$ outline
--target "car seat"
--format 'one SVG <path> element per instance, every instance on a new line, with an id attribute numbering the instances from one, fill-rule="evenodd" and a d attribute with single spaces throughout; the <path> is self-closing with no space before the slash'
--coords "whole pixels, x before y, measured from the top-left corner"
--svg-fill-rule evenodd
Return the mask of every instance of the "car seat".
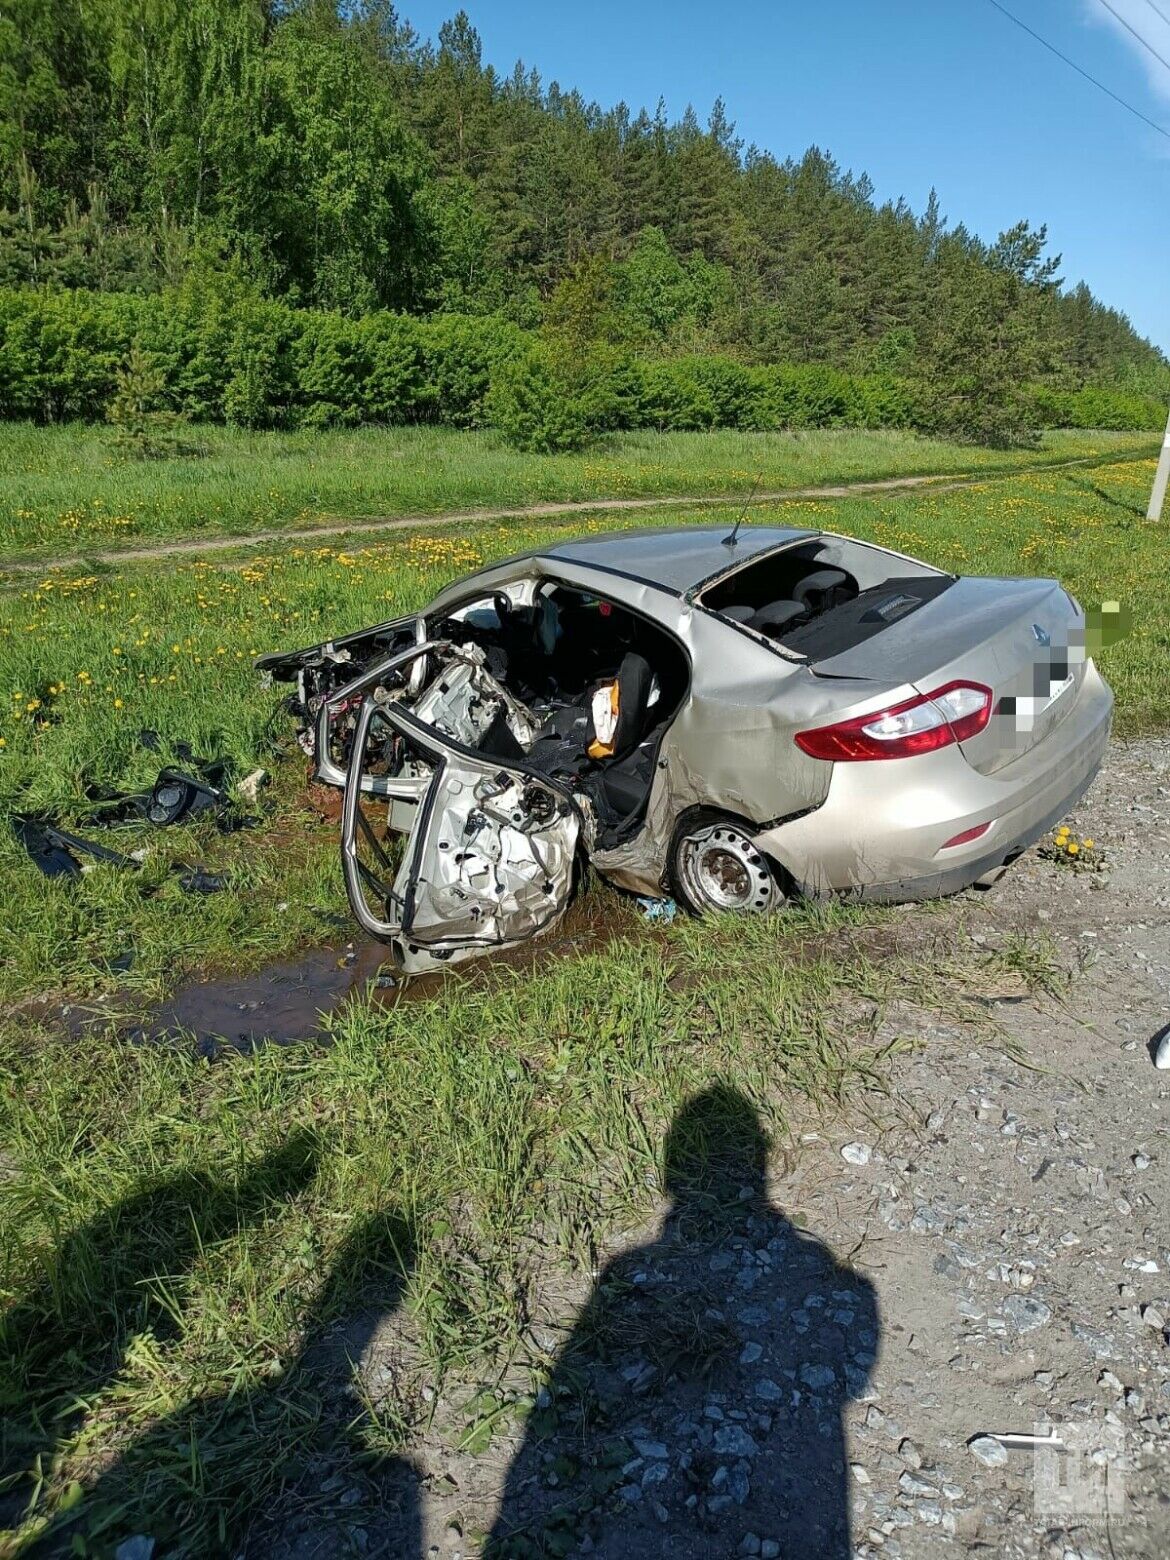
<path id="1" fill-rule="evenodd" d="M 849 577 L 841 569 L 823 568 L 808 574 L 799 581 L 793 592 L 793 596 L 812 616 L 825 611 L 856 594 L 856 588 L 851 589 L 848 584 Z"/>
<path id="2" fill-rule="evenodd" d="M 800 600 L 782 599 L 767 604 L 754 613 L 749 621 L 749 626 L 759 632 L 776 637 L 783 631 L 808 615 L 808 608 Z"/>
<path id="3" fill-rule="evenodd" d="M 553 712 L 538 734 L 529 752 L 529 762 L 546 773 L 578 776 L 594 763 L 614 764 L 635 749 L 645 732 L 654 693 L 654 673 L 647 660 L 635 652 L 626 652 L 614 677 L 603 680 L 597 687 L 613 682 L 616 686 L 617 719 L 607 751 L 601 758 L 590 758 L 590 748 L 596 746 L 598 735 L 592 712 L 592 689 L 583 703 L 563 707 Z"/>

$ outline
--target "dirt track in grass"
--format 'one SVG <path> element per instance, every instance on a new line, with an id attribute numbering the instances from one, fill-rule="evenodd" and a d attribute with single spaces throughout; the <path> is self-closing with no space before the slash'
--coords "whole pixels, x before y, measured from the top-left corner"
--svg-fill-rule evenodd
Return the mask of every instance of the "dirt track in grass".
<path id="1" fill-rule="evenodd" d="M 282 542 L 294 543 L 339 536 L 380 534 L 404 530 L 577 517 L 585 514 L 651 511 L 674 507 L 727 507 L 736 503 L 736 495 L 677 495 L 627 498 L 603 498 L 543 503 L 507 508 L 481 508 L 455 512 L 329 521 L 308 527 L 269 529 L 243 534 L 184 539 L 147 547 L 93 551 L 54 559 L 0 560 L 0 574 L 44 573 L 48 570 L 147 562 L 170 557 L 199 555 Z M 913 490 L 928 486 L 938 493 L 1042 472 L 1080 466 L 1105 466 L 1133 461 L 1134 450 L 1122 453 L 1048 461 L 1001 471 L 915 475 L 903 477 L 761 491 L 752 496 L 749 507 L 795 500 L 838 498 Z"/>

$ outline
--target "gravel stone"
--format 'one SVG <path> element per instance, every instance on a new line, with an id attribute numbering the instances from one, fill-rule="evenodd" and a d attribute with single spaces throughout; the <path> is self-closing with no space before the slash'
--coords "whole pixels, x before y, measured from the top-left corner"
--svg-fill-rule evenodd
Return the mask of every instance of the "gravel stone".
<path id="1" fill-rule="evenodd" d="M 907 1494 L 914 1497 L 927 1497 L 939 1495 L 938 1487 L 908 1471 L 904 1471 L 898 1481 L 899 1487 Z"/>
<path id="2" fill-rule="evenodd" d="M 722 1455 L 744 1458 L 752 1458 L 758 1454 L 758 1444 L 750 1434 L 739 1424 L 727 1424 L 716 1430 L 714 1437 L 714 1450 Z"/>
<path id="3" fill-rule="evenodd" d="M 1049 1306 L 1033 1296 L 1028 1295 L 1012 1294 L 1005 1300 L 1002 1308 L 1005 1314 L 1020 1333 L 1031 1332 L 1043 1326 L 1051 1320 L 1052 1312 Z"/>
<path id="4" fill-rule="evenodd" d="M 1008 1452 L 999 1442 L 988 1436 L 978 1436 L 968 1443 L 968 1449 L 973 1456 L 987 1468 L 1003 1467 L 1008 1461 Z"/>

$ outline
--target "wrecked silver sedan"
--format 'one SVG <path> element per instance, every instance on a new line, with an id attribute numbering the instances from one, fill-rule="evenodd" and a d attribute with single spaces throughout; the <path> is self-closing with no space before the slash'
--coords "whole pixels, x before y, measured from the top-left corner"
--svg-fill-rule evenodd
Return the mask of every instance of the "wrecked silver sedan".
<path id="1" fill-rule="evenodd" d="M 422 612 L 298 652 L 265 656 L 257 665 L 273 679 L 297 684 L 288 702 L 320 781 L 344 788 L 341 857 L 355 917 L 412 974 L 547 931 L 567 907 L 583 862 L 624 890 L 675 897 L 691 911 L 770 912 L 793 898 L 840 894 L 891 901 L 945 895 L 998 872 L 1072 807 L 1097 772 L 1107 741 L 1113 697 L 1086 652 L 1080 608 L 1055 580 L 958 577 L 878 546 L 828 533 L 755 526 L 661 529 L 568 540 L 501 562 L 449 586 Z"/>

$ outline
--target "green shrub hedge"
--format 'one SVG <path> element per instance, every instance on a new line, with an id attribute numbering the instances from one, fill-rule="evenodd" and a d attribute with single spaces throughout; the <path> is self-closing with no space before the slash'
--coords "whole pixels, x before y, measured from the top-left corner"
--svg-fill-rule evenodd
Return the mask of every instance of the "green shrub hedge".
<path id="1" fill-rule="evenodd" d="M 1117 389 L 1087 386 L 1074 390 L 1061 390 L 1045 386 L 1031 386 L 1027 394 L 1039 427 L 1086 429 L 1104 428 L 1125 431 L 1137 431 L 1160 428 L 1164 419 L 1163 404 L 1149 396 Z"/>
<path id="2" fill-rule="evenodd" d="M 163 377 L 162 407 L 198 420 L 247 426 L 335 426 L 429 422 L 465 427 L 494 424 L 521 447 L 549 451 L 571 448 L 610 428 L 698 430 L 715 427 L 757 430 L 844 427 L 927 427 L 930 420 L 910 383 L 892 376 L 851 374 L 823 365 L 747 365 L 718 355 L 647 361 L 605 348 L 580 361 L 568 361 L 510 321 L 495 317 L 434 316 L 423 318 L 380 312 L 356 318 L 193 285 L 175 292 L 147 295 L 27 289 L 0 289 L 0 418 L 100 420 L 115 391 L 117 375 L 136 341 Z M 1037 427 L 1160 428 L 1165 408 L 1149 397 L 1111 389 L 1060 390 L 1040 385 L 1026 392 Z"/>
<path id="3" fill-rule="evenodd" d="M 479 426 L 492 373 L 524 350 L 527 338 L 516 326 L 500 319 L 445 317 L 421 319 L 381 312 L 356 319 L 335 313 L 295 309 L 278 302 L 195 291 L 143 296 L 56 291 L 0 290 L 0 416 L 45 421 L 101 419 L 132 343 L 139 342 L 165 376 L 165 404 L 197 421 L 226 421 L 249 426 L 318 426 L 435 421 L 461 426 Z"/>

